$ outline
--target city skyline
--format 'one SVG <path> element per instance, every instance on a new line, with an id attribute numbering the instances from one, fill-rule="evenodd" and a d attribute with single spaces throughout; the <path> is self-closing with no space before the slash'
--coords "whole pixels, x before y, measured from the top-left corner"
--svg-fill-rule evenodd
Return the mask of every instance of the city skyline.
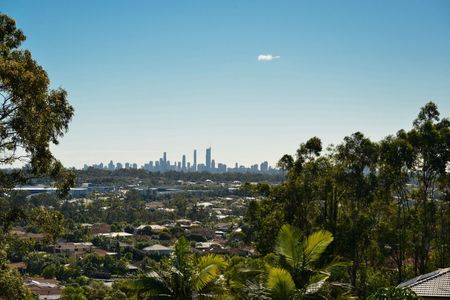
<path id="1" fill-rule="evenodd" d="M 141 164 L 129 161 L 121 162 L 115 162 L 111 160 L 107 163 L 102 162 L 91 164 L 84 163 L 82 170 L 86 170 L 90 168 L 101 169 L 112 171 L 123 169 L 143 169 L 147 171 L 154 172 L 179 171 L 180 172 L 207 172 L 214 173 L 237 172 L 268 173 L 275 173 L 279 170 L 273 166 L 269 165 L 268 161 L 253 164 L 249 166 L 236 162 L 232 165 L 228 165 L 220 162 L 216 162 L 212 155 L 212 147 L 205 148 L 205 158 L 204 163 L 198 163 L 197 158 L 197 149 L 193 149 L 192 161 L 188 160 L 186 154 L 181 155 L 181 160 L 170 160 L 170 159 L 165 150 L 159 159 L 160 160 L 149 160 L 148 162 Z"/>

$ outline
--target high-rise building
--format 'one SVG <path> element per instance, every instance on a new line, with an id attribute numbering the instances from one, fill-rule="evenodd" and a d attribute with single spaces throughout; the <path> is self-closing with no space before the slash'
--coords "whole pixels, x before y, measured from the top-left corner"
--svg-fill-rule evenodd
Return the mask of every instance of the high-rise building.
<path id="1" fill-rule="evenodd" d="M 167 156 L 166 152 L 163 152 L 163 157 L 162 161 L 163 159 L 163 163 L 162 165 L 163 169 L 168 169 L 166 168 L 170 165 L 170 161 L 168 164 L 167 160 Z"/>
<path id="2" fill-rule="evenodd" d="M 215 170 L 216 166 L 215 164 L 215 160 L 213 159 L 212 158 L 211 165 L 211 170 Z"/>
<path id="3" fill-rule="evenodd" d="M 186 155 L 183 155 L 182 158 L 182 170 L 185 171 L 186 171 Z"/>
<path id="4" fill-rule="evenodd" d="M 226 164 L 218 163 L 218 167 L 217 171 L 220 173 L 226 173 L 227 169 L 227 168 Z"/>
<path id="5" fill-rule="evenodd" d="M 211 166 L 211 147 L 210 147 L 206 149 L 206 160 L 205 162 L 206 170 L 210 170 Z"/>
<path id="6" fill-rule="evenodd" d="M 194 150 L 193 157 L 193 171 L 197 171 L 197 150 Z"/>
<path id="7" fill-rule="evenodd" d="M 268 167 L 269 169 L 268 163 L 269 162 L 265 161 L 261 163 L 260 166 L 260 171 L 263 172 L 268 172 Z"/>
<path id="8" fill-rule="evenodd" d="M 115 166 L 112 160 L 111 160 L 108 165 L 108 170 L 110 171 L 114 171 L 115 170 Z"/>

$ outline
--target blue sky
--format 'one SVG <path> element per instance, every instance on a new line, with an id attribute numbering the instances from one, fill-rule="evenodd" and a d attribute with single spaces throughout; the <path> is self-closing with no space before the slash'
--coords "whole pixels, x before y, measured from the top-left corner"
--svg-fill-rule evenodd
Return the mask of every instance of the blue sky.
<path id="1" fill-rule="evenodd" d="M 340 142 L 344 136 L 360 130 L 376 141 L 402 128 L 408 129 L 423 104 L 430 100 L 436 101 L 443 116 L 450 116 L 450 1 L 425 0 L 387 1 L 230 1 L 124 1 L 104 0 L 92 1 L 0 0 L 0 11 L 13 17 L 28 37 L 23 47 L 30 49 L 36 59 L 48 71 L 53 87 L 65 87 L 76 112 L 68 133 L 53 151 L 68 167 L 111 160 L 142 163 L 158 159 L 163 151 L 167 151 L 170 160 L 179 160 L 184 152 L 191 161 L 193 148 L 199 149 L 199 161 L 203 160 L 205 147 L 212 146 L 213 158 L 221 162 L 250 164 L 268 160 L 272 165 L 285 153 L 294 153 L 300 143 L 312 136 L 319 136 L 325 144 Z M 268 61 L 257 61 L 260 54 L 270 54 L 281 57 Z"/>

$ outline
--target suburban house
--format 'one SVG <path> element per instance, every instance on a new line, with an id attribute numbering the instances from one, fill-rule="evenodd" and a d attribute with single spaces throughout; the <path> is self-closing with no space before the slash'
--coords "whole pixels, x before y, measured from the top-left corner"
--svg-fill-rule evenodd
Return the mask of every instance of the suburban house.
<path id="1" fill-rule="evenodd" d="M 85 242 L 75 243 L 69 242 L 65 242 L 63 243 L 59 243 L 55 245 L 52 247 L 54 252 L 64 254 L 68 256 L 74 257 L 78 257 L 87 252 L 92 252 L 94 248 L 95 248 L 91 242 Z"/>
<path id="2" fill-rule="evenodd" d="M 439 269 L 436 271 L 419 276 L 402 283 L 397 287 L 402 288 L 409 288 L 417 294 L 426 300 L 439 300 L 450 299 L 450 266 L 449 268 Z"/>
<path id="3" fill-rule="evenodd" d="M 142 250 L 150 255 L 160 256 L 167 255 L 171 254 L 173 251 L 173 249 L 159 244 L 155 244 L 157 245 L 154 245 L 146 247 L 143 249 Z"/>
<path id="4" fill-rule="evenodd" d="M 54 300 L 61 299 L 61 293 L 63 288 L 57 280 L 53 279 L 47 279 L 36 277 L 26 277 L 24 281 L 26 285 L 34 295 L 35 295 L 41 300 Z"/>

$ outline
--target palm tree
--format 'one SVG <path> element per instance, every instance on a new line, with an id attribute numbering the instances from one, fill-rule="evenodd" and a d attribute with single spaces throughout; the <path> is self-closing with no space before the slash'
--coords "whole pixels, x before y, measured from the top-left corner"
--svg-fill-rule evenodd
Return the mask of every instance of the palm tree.
<path id="1" fill-rule="evenodd" d="M 225 295 L 225 291 L 223 279 L 221 275 L 226 266 L 225 260 L 220 256 L 212 254 L 195 258 L 189 248 L 189 242 L 183 237 L 176 242 L 174 252 L 169 259 L 163 261 L 161 269 L 141 277 L 138 279 L 126 282 L 125 286 L 130 290 L 136 299 L 176 299 L 180 300 L 193 299 L 220 299 Z"/>
<path id="2" fill-rule="evenodd" d="M 342 267 L 347 267 L 348 263 L 340 261 L 335 259 L 329 264 L 321 268 L 317 268 L 318 261 L 329 245 L 333 241 L 333 237 L 330 232 L 323 230 L 318 231 L 304 238 L 299 230 L 290 225 L 283 225 L 278 234 L 276 252 L 277 258 L 277 262 L 275 266 L 268 266 L 268 272 L 267 287 L 270 291 L 273 299 L 295 299 L 312 298 L 313 295 L 317 295 L 335 270 Z"/>
<path id="3" fill-rule="evenodd" d="M 237 300 L 249 300 L 253 299 L 270 300 L 270 295 L 265 285 L 266 271 L 264 263 L 262 259 L 245 258 L 239 256 L 235 256 L 229 259 L 226 271 L 224 275 L 228 292 L 231 298 Z"/>

